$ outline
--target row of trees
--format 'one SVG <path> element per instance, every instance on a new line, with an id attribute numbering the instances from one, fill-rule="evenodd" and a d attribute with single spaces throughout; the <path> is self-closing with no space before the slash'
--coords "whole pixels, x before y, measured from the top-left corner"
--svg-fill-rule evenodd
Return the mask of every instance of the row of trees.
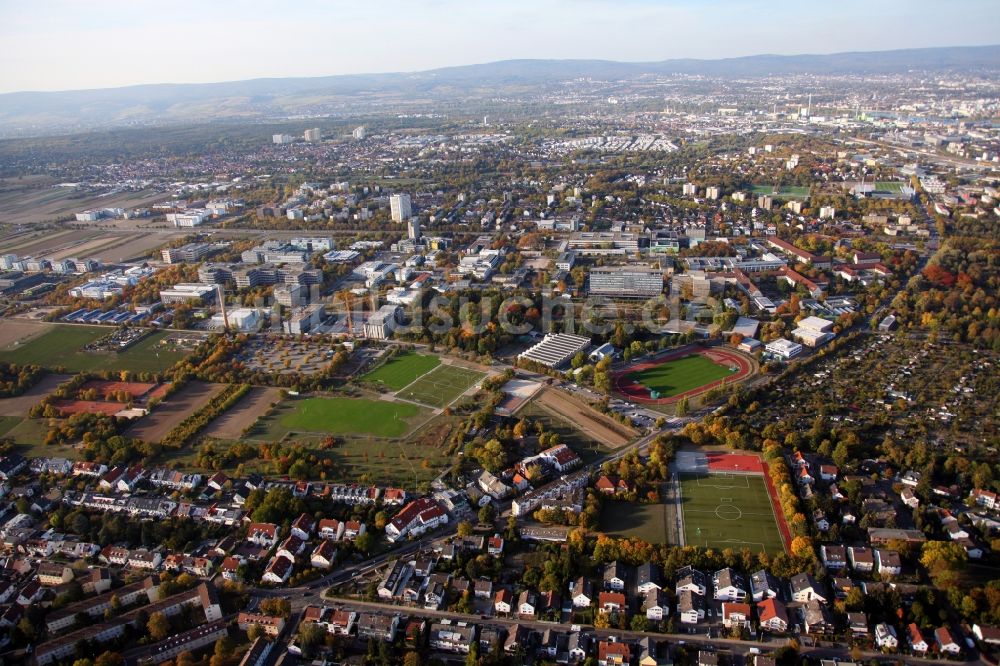
<path id="1" fill-rule="evenodd" d="M 160 443 L 163 447 L 172 448 L 180 448 L 188 443 L 203 429 L 219 416 L 235 405 L 252 387 L 248 384 L 230 384 L 217 394 L 211 398 L 207 404 L 183 420 L 162 438 Z"/>

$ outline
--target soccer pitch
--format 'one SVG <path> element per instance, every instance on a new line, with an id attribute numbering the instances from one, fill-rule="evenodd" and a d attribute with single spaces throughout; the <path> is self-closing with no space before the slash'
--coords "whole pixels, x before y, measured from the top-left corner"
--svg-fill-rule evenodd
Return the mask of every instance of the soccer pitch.
<path id="1" fill-rule="evenodd" d="M 694 354 L 674 360 L 670 360 L 656 366 L 628 374 L 627 378 L 640 384 L 653 391 L 657 391 L 662 398 L 675 396 L 700 387 L 733 374 L 731 370 L 699 354 Z"/>
<path id="2" fill-rule="evenodd" d="M 443 407 L 449 404 L 484 377 L 484 373 L 462 367 L 447 365 L 441 365 L 424 375 L 397 393 L 397 397 L 435 407 Z"/>
<path id="3" fill-rule="evenodd" d="M 412 352 L 405 352 L 390 359 L 384 364 L 359 378 L 361 381 L 379 383 L 393 391 L 397 391 L 407 386 L 423 375 L 437 367 L 440 363 L 439 358 L 435 356 L 419 354 Z"/>
<path id="4" fill-rule="evenodd" d="M 685 544 L 716 549 L 732 548 L 738 550 L 746 547 L 755 552 L 765 551 L 772 555 L 785 551 L 772 505 L 762 476 L 730 474 L 681 476 L 681 489 Z"/>
<path id="5" fill-rule="evenodd" d="M 323 398 L 317 397 L 289 402 L 282 406 L 276 425 L 285 432 L 314 433 L 339 435 L 354 434 L 364 434 L 382 437 L 400 437 L 413 427 L 408 420 L 421 414 L 423 410 L 413 404 L 356 398 Z"/>

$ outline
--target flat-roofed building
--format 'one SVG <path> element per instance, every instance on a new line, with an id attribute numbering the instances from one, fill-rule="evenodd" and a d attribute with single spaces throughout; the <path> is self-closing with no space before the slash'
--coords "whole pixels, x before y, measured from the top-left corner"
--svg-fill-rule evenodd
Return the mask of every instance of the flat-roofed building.
<path id="1" fill-rule="evenodd" d="M 197 283 L 179 283 L 168 289 L 160 290 L 159 294 L 161 302 L 165 304 L 184 303 L 191 301 L 196 301 L 199 303 L 206 303 L 214 300 L 216 292 L 216 288 L 214 284 Z"/>
<path id="2" fill-rule="evenodd" d="M 779 338 L 766 344 L 765 348 L 767 352 L 784 359 L 791 359 L 801 354 L 803 350 L 803 346 L 799 343 L 793 342 L 784 338 Z"/>
<path id="3" fill-rule="evenodd" d="M 621 298 L 651 298 L 660 294 L 663 289 L 663 273 L 661 269 L 642 266 L 625 266 L 621 267 L 598 267 L 591 270 L 589 277 L 589 294 Z"/>
<path id="4" fill-rule="evenodd" d="M 546 335 L 543 340 L 519 355 L 518 358 L 532 361 L 551 368 L 557 368 L 568 362 L 578 353 L 586 350 L 590 345 L 590 338 L 571 334 L 560 333 Z"/>

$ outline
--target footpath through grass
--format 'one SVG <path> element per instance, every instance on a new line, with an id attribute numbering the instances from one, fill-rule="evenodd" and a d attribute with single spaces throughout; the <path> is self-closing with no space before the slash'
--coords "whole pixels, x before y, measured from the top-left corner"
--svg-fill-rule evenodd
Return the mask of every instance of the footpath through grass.
<path id="1" fill-rule="evenodd" d="M 397 391 L 409 385 L 419 377 L 436 368 L 440 364 L 440 360 L 437 356 L 419 354 L 412 352 L 405 352 L 395 356 L 382 365 L 358 378 L 362 381 L 382 384 L 392 391 Z"/>
<path id="2" fill-rule="evenodd" d="M 674 360 L 667 361 L 663 364 L 628 374 L 628 379 L 635 381 L 653 391 L 658 391 L 661 397 L 671 397 L 702 386 L 709 383 L 729 376 L 733 374 L 729 368 L 719 364 L 699 354 L 693 354 Z"/>

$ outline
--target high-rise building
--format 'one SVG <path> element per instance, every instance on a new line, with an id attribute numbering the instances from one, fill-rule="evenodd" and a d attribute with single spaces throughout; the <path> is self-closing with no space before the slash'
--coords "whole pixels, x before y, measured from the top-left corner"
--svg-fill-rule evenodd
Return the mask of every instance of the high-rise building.
<path id="1" fill-rule="evenodd" d="M 295 140 L 291 135 L 283 134 L 273 134 L 272 139 L 273 143 L 278 145 L 291 143 Z"/>
<path id="2" fill-rule="evenodd" d="M 408 221 L 407 227 L 408 229 L 408 237 L 412 240 L 419 240 L 421 236 L 421 229 L 419 219 L 412 216 Z"/>
<path id="3" fill-rule="evenodd" d="M 411 200 L 409 194 L 398 194 L 390 196 L 391 217 L 393 221 L 399 222 L 410 219 L 412 215 Z"/>
<path id="4" fill-rule="evenodd" d="M 361 140 L 365 139 L 366 135 L 366 128 L 363 126 L 359 126 L 353 130 L 353 138 L 356 140 Z"/>
<path id="5" fill-rule="evenodd" d="M 318 128 L 313 128 L 305 130 L 304 135 L 304 139 L 308 142 L 317 142 L 321 141 L 322 137 L 321 130 Z"/>

